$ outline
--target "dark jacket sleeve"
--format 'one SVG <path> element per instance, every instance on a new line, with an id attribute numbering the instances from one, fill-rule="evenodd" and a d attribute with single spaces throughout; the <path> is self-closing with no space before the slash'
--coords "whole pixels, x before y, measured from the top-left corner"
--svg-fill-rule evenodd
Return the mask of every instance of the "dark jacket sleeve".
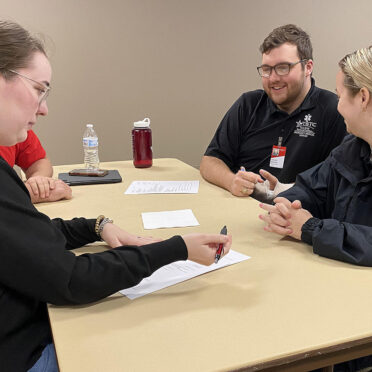
<path id="1" fill-rule="evenodd" d="M 372 266 L 372 227 L 361 225 L 342 222 L 335 219 L 324 219 L 311 231 L 307 231 L 308 239 L 305 240 L 313 245 L 313 251 L 321 256 L 358 265 L 365 266 Z"/>
<path id="2" fill-rule="evenodd" d="M 65 220 L 58 218 L 52 219 L 52 224 L 61 231 L 64 236 L 66 240 L 66 249 L 72 249 L 77 248 L 82 246 L 99 240 L 98 236 L 95 232 L 95 225 L 96 219 L 75 218 L 71 220 Z"/>
<path id="3" fill-rule="evenodd" d="M 74 238 L 68 235 L 76 235 L 76 227 L 80 223 L 89 225 L 90 221 L 67 222 L 57 221 L 53 223 L 47 216 L 37 211 L 31 202 L 27 190 L 11 168 L 5 169 L 0 165 L 0 179 L 2 187 L 0 193 L 0 283 L 4 287 L 43 302 L 48 302 L 59 305 L 87 303 L 101 299 L 119 290 L 133 286 L 162 266 L 178 260 L 187 260 L 187 248 L 182 238 L 177 236 L 167 240 L 139 247 L 133 246 L 124 246 L 94 254 L 85 254 L 77 256 L 66 249 L 66 245 L 73 246 L 81 237 Z"/>

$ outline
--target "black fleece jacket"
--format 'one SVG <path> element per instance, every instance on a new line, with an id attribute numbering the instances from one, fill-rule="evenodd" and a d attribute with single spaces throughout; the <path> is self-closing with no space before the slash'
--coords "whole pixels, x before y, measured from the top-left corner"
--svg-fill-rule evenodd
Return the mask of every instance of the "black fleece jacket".
<path id="1" fill-rule="evenodd" d="M 23 372 L 30 368 L 38 359 L 44 346 L 51 341 L 51 333 L 48 321 L 46 306 L 46 302 L 59 305 L 83 304 L 99 300 L 122 289 L 135 285 L 161 267 L 174 261 L 187 259 L 187 249 L 182 238 L 177 236 L 167 240 L 140 247 L 132 246 L 124 246 L 94 254 L 85 254 L 77 256 L 69 250 L 98 240 L 94 230 L 95 219 L 76 218 L 69 221 L 58 219 L 51 220 L 45 215 L 37 211 L 31 202 L 27 189 L 12 168 L 0 156 L 0 371 L 15 372 Z"/>
<path id="2" fill-rule="evenodd" d="M 314 218 L 302 227 L 302 241 L 312 245 L 314 253 L 329 258 L 364 266 L 372 266 L 372 164 L 370 160 L 371 150 L 369 144 L 361 139 L 349 134 L 340 146 L 333 150 L 329 157 L 322 163 L 298 175 L 294 186 L 280 195 L 292 201 L 297 199 L 301 201 L 303 207 L 312 214 Z"/>

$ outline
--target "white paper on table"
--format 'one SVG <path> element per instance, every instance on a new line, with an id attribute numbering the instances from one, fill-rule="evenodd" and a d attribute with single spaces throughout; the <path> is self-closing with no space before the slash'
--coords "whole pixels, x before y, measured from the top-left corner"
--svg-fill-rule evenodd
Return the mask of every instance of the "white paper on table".
<path id="1" fill-rule="evenodd" d="M 145 212 L 141 213 L 144 227 L 144 229 L 170 228 L 177 227 L 198 226 L 199 224 L 191 209 L 187 209 L 183 210 L 168 211 L 154 212 Z"/>
<path id="2" fill-rule="evenodd" d="M 125 192 L 125 194 L 142 194 L 165 193 L 198 193 L 199 185 L 199 180 L 194 180 L 192 181 L 133 181 Z"/>
<path id="3" fill-rule="evenodd" d="M 213 264 L 209 266 L 204 266 L 188 260 L 184 261 L 178 261 L 165 266 L 157 270 L 149 277 L 144 279 L 136 286 L 126 289 L 120 291 L 120 293 L 126 296 L 131 300 L 170 286 L 214 270 L 237 263 L 250 259 L 250 257 L 235 251 L 232 250 L 225 256 L 221 258 L 217 264 Z"/>

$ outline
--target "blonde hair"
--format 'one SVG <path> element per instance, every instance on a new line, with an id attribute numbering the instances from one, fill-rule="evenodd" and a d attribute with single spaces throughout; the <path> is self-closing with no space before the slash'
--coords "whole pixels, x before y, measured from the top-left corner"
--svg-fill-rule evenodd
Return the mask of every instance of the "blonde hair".
<path id="1" fill-rule="evenodd" d="M 345 75 L 344 82 L 345 87 L 349 90 L 352 95 L 356 95 L 360 90 L 361 88 L 365 87 L 372 95 L 372 45 L 367 48 L 363 48 L 356 51 L 347 55 L 339 62 L 339 66 L 344 74 Z"/>

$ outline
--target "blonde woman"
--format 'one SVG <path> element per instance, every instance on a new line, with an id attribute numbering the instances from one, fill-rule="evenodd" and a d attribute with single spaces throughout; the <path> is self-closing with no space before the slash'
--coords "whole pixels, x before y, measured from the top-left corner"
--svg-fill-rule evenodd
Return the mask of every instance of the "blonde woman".
<path id="1" fill-rule="evenodd" d="M 329 157 L 322 163 L 300 174 L 292 188 L 282 193 L 274 201 L 276 205 L 260 204 L 268 213 L 259 217 L 266 222 L 265 230 L 283 235 L 287 235 L 312 245 L 314 253 L 329 258 L 365 266 L 372 266 L 372 156 L 371 152 L 372 142 L 372 46 L 347 54 L 339 63 L 340 69 L 336 78 L 336 91 L 339 98 L 338 110 L 345 120 L 349 135 L 340 146 L 333 150 Z M 357 371 L 372 366 L 372 355 L 335 366 L 335 371 Z"/>
<path id="2" fill-rule="evenodd" d="M 336 91 L 339 98 L 338 110 L 344 118 L 350 136 L 346 137 L 343 143 L 333 151 L 324 162 L 300 174 L 292 188 L 282 193 L 275 200 L 275 207 L 262 203 L 262 208 L 271 213 L 259 216 L 267 223 L 265 229 L 282 235 L 288 235 L 312 245 L 314 252 L 322 256 L 364 266 L 372 266 L 372 158 L 371 154 L 372 138 L 372 46 L 357 51 L 344 57 L 339 63 L 340 68 L 336 80 Z"/>

